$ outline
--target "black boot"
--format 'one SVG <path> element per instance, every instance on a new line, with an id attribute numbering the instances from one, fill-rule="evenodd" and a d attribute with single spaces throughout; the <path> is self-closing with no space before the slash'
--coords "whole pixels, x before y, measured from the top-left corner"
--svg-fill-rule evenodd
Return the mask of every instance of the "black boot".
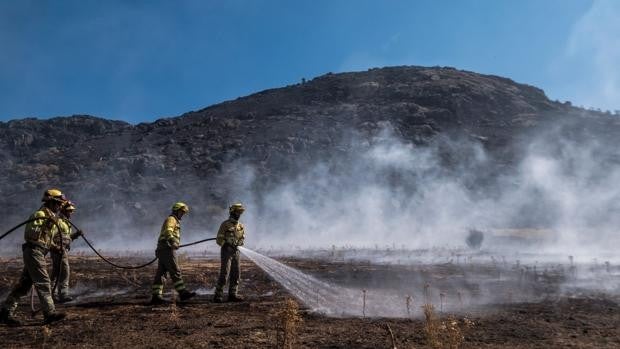
<path id="1" fill-rule="evenodd" d="M 244 298 L 236 294 L 229 294 L 228 298 L 228 302 L 243 302 L 244 300 Z"/>
<path id="2" fill-rule="evenodd" d="M 53 313 L 46 314 L 44 317 L 44 322 L 45 324 L 49 324 L 55 322 L 60 321 L 66 318 L 66 314 L 61 312 L 51 312 Z"/>
<path id="3" fill-rule="evenodd" d="M 149 305 L 159 305 L 166 304 L 167 302 L 167 301 L 163 299 L 161 295 L 152 295 L 152 297 L 149 303 Z"/>
<path id="4" fill-rule="evenodd" d="M 186 290 L 186 289 L 182 289 L 184 290 L 179 291 L 179 297 L 181 301 L 185 301 L 188 300 L 193 297 L 196 296 L 196 292 L 191 292 Z"/>
<path id="5" fill-rule="evenodd" d="M 22 325 L 21 321 L 20 321 L 12 316 L 8 310 L 4 308 L 0 310 L 0 322 L 1 324 L 5 324 L 11 326 L 20 326 Z"/>
<path id="6" fill-rule="evenodd" d="M 60 295 L 56 301 L 56 302 L 60 304 L 69 302 L 73 301 L 73 298 L 67 295 Z"/>

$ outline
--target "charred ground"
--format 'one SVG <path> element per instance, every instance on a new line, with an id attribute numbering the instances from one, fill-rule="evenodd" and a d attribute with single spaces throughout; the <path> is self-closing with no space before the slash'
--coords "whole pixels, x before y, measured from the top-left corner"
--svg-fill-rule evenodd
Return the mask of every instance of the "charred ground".
<path id="1" fill-rule="evenodd" d="M 0 326 L 3 347 L 12 348 L 44 346 L 53 347 L 128 347 L 253 348 L 276 347 L 281 339 L 281 313 L 290 295 L 248 260 L 243 262 L 242 290 L 248 302 L 236 304 L 212 304 L 210 293 L 220 265 L 211 257 L 182 257 L 182 265 L 189 285 L 200 293 L 196 300 L 174 306 L 145 306 L 149 298 L 148 292 L 153 270 L 124 273 L 114 270 L 92 257 L 73 256 L 75 303 L 59 306 L 70 313 L 68 320 L 49 326 L 41 326 L 40 314 L 23 327 L 15 328 Z M 620 309 L 614 297 L 584 293 L 565 294 L 559 290 L 566 274 L 550 272 L 545 278 L 540 271 L 535 281 L 530 271 L 521 288 L 507 282 L 492 304 L 484 306 L 470 306 L 468 299 L 457 301 L 455 288 L 445 288 L 446 302 L 458 305 L 458 310 L 440 312 L 438 294 L 432 294 L 431 299 L 440 320 L 445 321 L 451 313 L 459 324 L 464 348 L 546 348 L 553 347 L 614 348 L 620 345 Z M 387 326 L 392 330 L 397 348 L 414 348 L 429 347 L 429 338 L 424 330 L 425 322 L 421 307 L 423 300 L 415 298 L 411 317 L 394 319 L 351 317 L 326 317 L 312 312 L 302 305 L 299 314 L 301 320 L 294 348 L 389 348 L 391 341 Z M 380 281 L 382 285 L 406 282 L 423 278 L 434 285 L 473 272 L 490 281 L 497 280 L 497 267 L 490 263 L 464 264 L 451 263 L 429 264 L 422 266 L 390 265 L 373 265 L 363 262 L 288 258 L 283 261 L 315 276 L 335 282 L 370 286 L 368 280 Z M 0 294 L 8 292 L 9 281 L 17 277 L 21 267 L 19 259 L 2 259 L 3 279 Z M 524 302 L 517 299 L 521 289 L 536 294 L 537 300 Z M 29 320 L 30 308 L 26 299 L 20 308 L 20 315 Z M 116 259 L 122 263 L 137 263 L 141 257 Z M 422 283 L 411 287 L 412 291 L 421 291 Z M 472 326 L 464 326 L 464 319 L 472 322 Z M 510 291 L 514 291 L 513 299 L 508 299 Z"/>

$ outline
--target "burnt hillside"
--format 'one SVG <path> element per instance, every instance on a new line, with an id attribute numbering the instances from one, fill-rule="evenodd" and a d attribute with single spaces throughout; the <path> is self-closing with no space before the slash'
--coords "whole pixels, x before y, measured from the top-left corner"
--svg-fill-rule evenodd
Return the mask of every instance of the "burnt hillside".
<path id="1" fill-rule="evenodd" d="M 441 134 L 480 142 L 493 157 L 500 169 L 508 169 L 518 156 L 515 147 L 528 135 L 561 121 L 569 121 L 571 128 L 567 131 L 577 137 L 599 137 L 603 142 L 620 137 L 620 122 L 617 117 L 587 111 L 548 99 L 542 90 L 504 78 L 447 68 L 391 67 L 361 72 L 323 75 L 304 83 L 265 91 L 174 117 L 136 125 L 88 116 L 59 117 L 47 120 L 25 119 L 0 123 L 0 166 L 4 179 L 0 184 L 0 194 L 9 203 L 0 227 L 8 227 L 35 209 L 43 188 L 59 186 L 80 204 L 80 216 L 113 217 L 136 224 L 150 224 L 155 209 L 157 218 L 164 207 L 179 199 L 208 203 L 195 209 L 199 217 L 218 212 L 230 199 L 226 180 L 231 163 L 241 161 L 255 169 L 254 173 L 265 186 L 291 176 L 320 159 L 337 154 L 345 155 L 358 149 L 342 141 L 353 134 L 369 139 L 388 123 L 397 137 L 422 146 Z"/>

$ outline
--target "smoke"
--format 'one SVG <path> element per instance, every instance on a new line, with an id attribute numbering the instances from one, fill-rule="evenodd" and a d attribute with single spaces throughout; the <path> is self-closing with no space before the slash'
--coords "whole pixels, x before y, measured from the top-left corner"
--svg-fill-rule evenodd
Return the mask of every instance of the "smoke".
<path id="1" fill-rule="evenodd" d="M 264 192 L 258 191 L 260 178 L 244 164 L 235 181 L 239 192 L 234 196 L 245 198 L 248 209 L 245 217 L 248 246 L 284 256 L 288 255 L 340 262 L 355 261 L 358 267 L 368 262 L 385 266 L 386 278 L 379 273 L 356 278 L 356 267 L 332 278 L 324 274 L 309 275 L 244 248 L 244 253 L 310 308 L 331 315 L 360 315 L 364 296 L 365 315 L 407 317 L 406 295 L 437 304 L 451 312 L 478 305 L 539 301 L 548 297 L 589 294 L 594 290 L 617 296 L 617 255 L 614 248 L 620 241 L 617 231 L 620 221 L 620 191 L 616 185 L 620 177 L 620 154 L 603 136 L 594 137 L 571 122 L 561 122 L 534 133 L 525 135 L 512 145 L 517 155 L 513 164 L 501 167 L 502 159 L 476 137 L 440 136 L 427 145 L 416 145 L 398 138 L 389 125 L 372 138 L 354 137 L 341 146 L 355 151 L 326 158 L 294 178 Z M 473 230 L 486 233 L 481 252 L 466 248 L 466 239 Z M 436 275 L 443 268 L 453 268 L 454 275 L 444 278 Z M 406 267 L 420 269 L 413 272 Z"/>
<path id="2" fill-rule="evenodd" d="M 290 166 L 304 169 L 296 175 L 270 180 L 248 159 L 237 161 L 224 167 L 219 179 L 209 184 L 201 177 L 174 182 L 164 181 L 162 171 L 170 171 L 166 157 L 145 157 L 144 164 L 138 165 L 133 159 L 117 158 L 86 176 L 97 179 L 83 187 L 67 191 L 70 198 L 79 204 L 74 221 L 85 230 L 97 247 L 109 250 L 152 250 L 162 221 L 173 202 L 183 200 L 193 208 L 183 224 L 184 243 L 213 236 L 220 222 L 227 218 L 226 205 L 241 200 L 248 208 L 242 219 L 247 226 L 247 242 L 251 248 L 289 251 L 337 246 L 376 248 L 393 247 L 419 249 L 436 247 L 465 248 L 467 235 L 472 228 L 485 233 L 482 249 L 529 252 L 560 256 L 564 263 L 568 254 L 586 258 L 609 253 L 620 240 L 617 228 L 620 224 L 620 152 L 603 134 L 580 130 L 589 120 L 584 119 L 576 123 L 556 122 L 551 126 L 536 127 L 537 133 L 519 136 L 513 143 L 505 146 L 514 154 L 509 156 L 487 144 L 484 138 L 472 137 L 464 132 L 445 133 L 422 145 L 405 140 L 387 123 L 374 135 L 353 134 L 334 147 L 341 150 L 308 165 L 295 164 L 295 158 L 287 159 Z M 18 255 L 21 230 L 3 241 L 3 251 Z M 167 189 L 159 191 L 147 177 L 161 178 Z M 140 167 L 139 176 L 120 175 L 136 166 Z M 24 218 L 38 203 L 34 201 L 32 206 L 24 202 Z M 216 249 L 210 245 L 199 245 L 195 249 Z M 147 193 L 132 199 L 132 193 Z M 90 207 L 89 213 L 79 207 Z M 76 243 L 77 250 L 84 244 Z"/>
<path id="3" fill-rule="evenodd" d="M 506 243 L 515 242 L 513 249 L 524 247 L 518 241 L 526 243 L 526 248 L 541 253 L 563 252 L 569 254 L 589 256 L 607 252 L 619 241 L 617 231 L 620 221 L 620 192 L 616 184 L 620 178 L 620 165 L 608 160 L 618 156 L 617 150 L 596 139 L 571 139 L 562 135 L 568 128 L 559 126 L 529 138 L 522 147 L 518 163 L 498 171 L 497 166 L 501 161 L 488 151 L 481 142 L 472 139 L 439 137 L 428 145 L 418 146 L 396 137 L 390 127 L 386 128 L 369 140 L 357 136 L 342 145 L 355 150 L 346 156 L 338 155 L 324 159 L 289 181 L 285 181 L 265 192 L 260 190 L 260 178 L 244 163 L 234 180 L 236 191 L 232 196 L 242 199 L 248 207 L 244 220 L 248 226 L 248 242 L 254 248 L 325 248 L 333 245 L 362 247 L 403 245 L 409 248 L 430 248 L 435 246 L 464 247 L 468 230 L 474 228 L 484 230 L 490 238 L 484 247 L 511 249 Z"/>

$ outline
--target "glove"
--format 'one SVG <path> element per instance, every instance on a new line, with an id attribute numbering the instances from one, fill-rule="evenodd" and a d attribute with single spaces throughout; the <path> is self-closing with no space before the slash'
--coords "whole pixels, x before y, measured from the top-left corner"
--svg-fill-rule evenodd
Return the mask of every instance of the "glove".
<path id="1" fill-rule="evenodd" d="M 77 231 L 71 234 L 71 239 L 74 240 L 81 236 L 83 236 L 83 232 L 81 230 L 77 230 Z"/>
<path id="2" fill-rule="evenodd" d="M 170 247 L 174 250 L 176 250 L 180 248 L 180 246 L 179 242 L 175 241 L 169 241 L 169 243 Z"/>

